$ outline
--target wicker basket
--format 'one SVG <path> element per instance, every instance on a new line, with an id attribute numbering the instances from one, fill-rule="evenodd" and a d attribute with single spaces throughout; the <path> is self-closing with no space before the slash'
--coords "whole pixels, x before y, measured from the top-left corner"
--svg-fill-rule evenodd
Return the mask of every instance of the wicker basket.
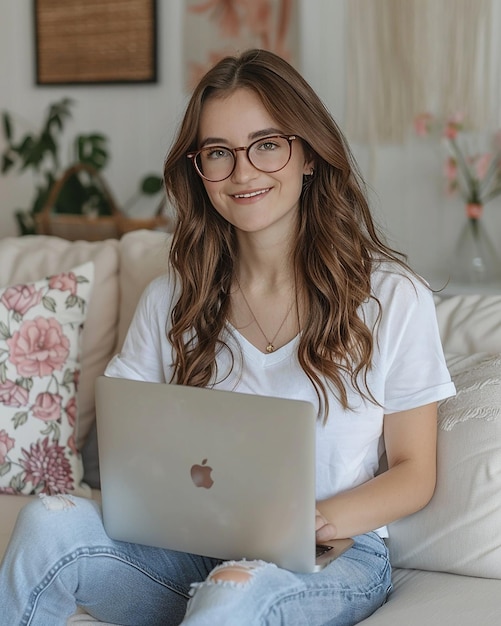
<path id="1" fill-rule="evenodd" d="M 40 234 L 57 236 L 72 241 L 77 240 L 98 241 L 111 238 L 119 238 L 125 233 L 133 230 L 144 229 L 170 231 L 172 225 L 170 219 L 163 213 L 164 205 L 163 201 L 152 218 L 137 219 L 127 216 L 120 211 L 107 185 L 96 169 L 86 164 L 76 164 L 66 170 L 53 186 L 45 204 L 41 211 L 35 215 L 36 233 Z M 111 210 L 111 216 L 94 216 L 82 214 L 66 214 L 53 212 L 53 208 L 62 189 L 69 178 L 82 171 L 87 173 L 100 187 Z"/>

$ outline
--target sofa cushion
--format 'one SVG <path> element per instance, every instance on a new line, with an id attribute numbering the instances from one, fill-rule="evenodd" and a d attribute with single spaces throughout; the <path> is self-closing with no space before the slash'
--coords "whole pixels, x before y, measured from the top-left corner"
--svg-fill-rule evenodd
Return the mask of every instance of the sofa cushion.
<path id="1" fill-rule="evenodd" d="M 360 622 L 360 626 L 492 626 L 499 625 L 501 581 L 454 575 L 436 572 L 397 569 L 393 571 L 392 580 L 394 588 L 387 603 L 368 618 Z"/>
<path id="2" fill-rule="evenodd" d="M 448 572 L 458 574 L 501 579 L 501 510 L 499 503 L 501 488 L 501 355 L 476 354 L 467 356 L 448 356 L 449 368 L 457 389 L 457 395 L 439 403 L 437 487 L 431 502 L 422 510 L 390 525 L 389 547 L 392 564 L 399 567 Z"/>
<path id="3" fill-rule="evenodd" d="M 116 342 L 119 308 L 119 290 L 118 277 L 119 265 L 118 240 L 95 242 L 80 241 L 72 242 L 56 237 L 36 235 L 23 237 L 13 237 L 0 239 L 0 287 L 18 283 L 38 280 L 48 275 L 68 271 L 72 268 L 91 260 L 94 265 L 94 284 L 87 312 L 86 322 L 82 335 L 82 374 L 79 382 L 78 399 L 79 413 L 77 439 L 77 447 L 81 449 L 95 419 L 94 384 L 95 378 L 103 372 L 112 354 Z"/>
<path id="4" fill-rule="evenodd" d="M 94 275 L 93 263 L 89 262 L 68 272 L 51 276 L 37 282 L 20 284 L 0 289 L 0 491 L 11 494 L 56 493 L 75 492 L 82 495 L 83 466 L 75 441 L 75 429 L 77 421 L 77 391 L 81 368 L 80 359 L 81 351 L 80 336 L 84 323 Z"/>
<path id="5" fill-rule="evenodd" d="M 445 354 L 471 354 L 483 352 L 501 352 L 501 295 L 464 295 L 447 298 L 437 298 L 436 309 L 442 343 Z"/>
<path id="6" fill-rule="evenodd" d="M 120 277 L 120 318 L 118 332 L 117 351 L 121 348 L 140 296 L 147 285 L 155 278 L 166 271 L 168 262 L 168 254 L 172 235 L 160 231 L 144 230 L 137 230 L 125 234 L 120 241 L 120 256 L 121 260 Z"/>

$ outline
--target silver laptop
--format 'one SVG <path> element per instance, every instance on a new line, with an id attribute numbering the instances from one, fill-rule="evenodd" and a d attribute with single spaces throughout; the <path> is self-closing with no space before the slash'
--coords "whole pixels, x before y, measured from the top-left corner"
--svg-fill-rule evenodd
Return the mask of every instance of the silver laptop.
<path id="1" fill-rule="evenodd" d="M 315 434 L 316 410 L 307 402 L 177 385 L 143 382 L 102 376 L 96 380 L 96 404 L 104 529 L 113 539 L 161 547 L 224 559 L 262 559 L 296 572 L 316 572 L 352 545 L 352 540 L 336 540 L 323 547 L 315 545 Z"/>

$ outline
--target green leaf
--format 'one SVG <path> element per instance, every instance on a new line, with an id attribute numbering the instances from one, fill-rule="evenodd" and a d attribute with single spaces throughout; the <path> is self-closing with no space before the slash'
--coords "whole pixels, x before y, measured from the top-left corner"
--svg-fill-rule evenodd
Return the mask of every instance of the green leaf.
<path id="1" fill-rule="evenodd" d="M 0 338 L 4 339 L 8 339 L 11 336 L 8 328 L 6 324 L 2 321 L 0 321 Z"/>
<path id="2" fill-rule="evenodd" d="M 10 143 L 12 139 L 12 129 L 11 118 L 8 112 L 3 112 L 2 116 L 2 120 L 3 128 L 4 135 L 8 142 Z"/>
<path id="3" fill-rule="evenodd" d="M 9 473 L 11 469 L 12 466 L 10 462 L 7 462 L 0 466 L 0 476 L 3 476 Z"/>
<path id="4" fill-rule="evenodd" d="M 51 133 L 43 132 L 40 138 L 41 149 L 44 153 L 48 152 L 55 156 L 57 152 L 57 147 L 55 141 Z"/>
<path id="5" fill-rule="evenodd" d="M 57 213 L 70 214 L 81 214 L 83 205 L 88 201 L 89 195 L 86 187 L 80 179 L 77 173 L 74 174 L 69 176 L 60 190 L 54 204 L 53 210 Z"/>
<path id="6" fill-rule="evenodd" d="M 23 155 L 24 161 L 23 165 L 21 169 L 22 171 L 31 166 L 36 170 L 38 170 L 42 161 L 44 156 L 45 148 L 43 140 L 39 139 L 38 141 L 35 141 L 29 144 L 29 149 L 25 149 Z"/>
<path id="7" fill-rule="evenodd" d="M 34 383 L 33 382 L 33 378 L 29 377 L 22 377 L 18 379 L 17 378 L 16 383 L 24 388 L 29 392 L 32 388 Z"/>
<path id="8" fill-rule="evenodd" d="M 23 473 L 25 472 L 20 472 L 20 473 L 13 477 L 10 482 L 9 486 L 16 492 L 22 492 L 26 485 L 26 483 L 23 478 Z"/>
<path id="9" fill-rule="evenodd" d="M 142 192 L 147 195 L 153 195 L 157 193 L 162 190 L 163 186 L 163 180 L 159 176 L 153 175 L 149 175 L 144 178 L 141 183 L 140 188 Z"/>
<path id="10" fill-rule="evenodd" d="M 33 149 L 36 143 L 35 140 L 31 134 L 27 134 L 21 141 L 20 143 L 12 148 L 24 161 Z"/>
<path id="11" fill-rule="evenodd" d="M 40 431 L 40 434 L 47 436 L 52 436 L 52 441 L 59 441 L 60 437 L 60 428 L 56 422 L 52 421 L 48 422 L 46 428 Z"/>
<path id="12" fill-rule="evenodd" d="M 3 174 L 7 173 L 10 168 L 15 164 L 15 162 L 9 155 L 4 153 L 2 157 L 2 162 L 1 171 Z"/>
<path id="13" fill-rule="evenodd" d="M 71 118 L 71 108 L 75 102 L 69 98 L 65 98 L 60 101 L 52 104 L 49 110 L 45 127 L 45 131 L 50 133 L 54 126 L 59 132 L 63 131 L 65 118 Z"/>
<path id="14" fill-rule="evenodd" d="M 66 309 L 76 307 L 78 303 L 78 299 L 76 295 L 69 295 L 66 299 L 65 303 Z"/>
<path id="15" fill-rule="evenodd" d="M 88 135 L 79 135 L 76 140 L 77 157 L 80 162 L 90 165 L 98 170 L 102 170 L 108 161 L 107 138 L 102 135 L 96 133 Z"/>
<path id="16" fill-rule="evenodd" d="M 7 369 L 6 364 L 7 363 L 4 362 L 0 363 L 0 383 L 5 383 L 7 379 Z"/>
<path id="17" fill-rule="evenodd" d="M 24 411 L 18 411 L 20 412 L 16 412 L 14 416 L 12 417 L 12 421 L 15 429 L 21 426 L 27 422 L 28 418 L 28 412 Z"/>
<path id="18" fill-rule="evenodd" d="M 52 312 L 56 312 L 56 302 L 54 298 L 47 296 L 42 297 L 42 302 L 44 307 Z"/>
<path id="19" fill-rule="evenodd" d="M 75 371 L 71 369 L 67 368 L 64 373 L 62 384 L 67 387 L 75 382 Z"/>

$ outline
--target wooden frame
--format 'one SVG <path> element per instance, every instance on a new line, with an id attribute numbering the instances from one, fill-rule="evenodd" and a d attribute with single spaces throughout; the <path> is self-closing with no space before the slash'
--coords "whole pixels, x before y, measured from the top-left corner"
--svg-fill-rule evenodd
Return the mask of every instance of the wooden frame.
<path id="1" fill-rule="evenodd" d="M 157 81 L 157 0 L 33 0 L 35 37 L 36 69 L 36 84 L 41 85 L 131 83 L 151 83 Z"/>

